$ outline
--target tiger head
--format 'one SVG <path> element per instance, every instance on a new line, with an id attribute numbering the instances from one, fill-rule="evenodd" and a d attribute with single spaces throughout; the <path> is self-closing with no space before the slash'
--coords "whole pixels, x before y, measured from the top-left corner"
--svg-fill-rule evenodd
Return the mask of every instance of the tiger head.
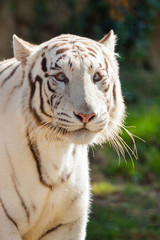
<path id="1" fill-rule="evenodd" d="M 28 109 L 28 114 L 38 126 L 43 126 L 49 129 L 54 140 L 68 141 L 77 144 L 86 144 L 101 143 L 114 137 L 119 131 L 124 118 L 125 106 L 123 100 L 119 78 L 119 70 L 115 52 L 114 52 L 116 37 L 111 29 L 111 32 L 98 42 L 87 38 L 67 34 L 56 37 L 40 45 L 32 45 L 26 42 L 14 35 L 13 40 L 14 55 L 17 60 L 21 62 L 24 80 L 23 89 L 25 93 L 26 108 Z"/>

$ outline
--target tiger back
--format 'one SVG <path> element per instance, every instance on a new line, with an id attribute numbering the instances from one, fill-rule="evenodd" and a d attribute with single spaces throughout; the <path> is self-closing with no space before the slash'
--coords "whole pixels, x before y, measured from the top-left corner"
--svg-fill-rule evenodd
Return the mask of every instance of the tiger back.
<path id="1" fill-rule="evenodd" d="M 59 36 L 39 45 L 33 45 L 13 35 L 14 58 L 0 62 L 0 239 L 5 240 L 72 240 L 85 240 L 86 230 L 90 201 L 90 186 L 88 164 L 88 146 L 105 142 L 106 140 L 115 143 L 115 139 L 118 135 L 123 121 L 125 108 L 121 91 L 116 55 L 114 51 L 116 38 L 112 31 L 99 42 L 90 39 L 68 34 Z"/>

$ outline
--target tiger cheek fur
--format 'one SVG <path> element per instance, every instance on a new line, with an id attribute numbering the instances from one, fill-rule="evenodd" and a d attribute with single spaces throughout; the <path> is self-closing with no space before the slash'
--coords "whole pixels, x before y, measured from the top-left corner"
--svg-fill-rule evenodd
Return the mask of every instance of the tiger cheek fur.
<path id="1" fill-rule="evenodd" d="M 122 96 L 118 72 L 118 65 L 114 51 L 116 37 L 112 31 L 98 42 L 90 39 L 68 34 L 59 36 L 39 45 L 33 45 L 13 35 L 14 58 L 0 62 L 0 183 L 0 239 L 7 240 L 49 240 L 53 239 L 60 240 L 84 240 L 86 235 L 86 224 L 88 220 L 88 216 L 90 197 L 90 189 L 88 169 L 88 146 L 101 143 L 107 140 L 112 141 L 119 131 L 123 121 L 125 109 Z"/>

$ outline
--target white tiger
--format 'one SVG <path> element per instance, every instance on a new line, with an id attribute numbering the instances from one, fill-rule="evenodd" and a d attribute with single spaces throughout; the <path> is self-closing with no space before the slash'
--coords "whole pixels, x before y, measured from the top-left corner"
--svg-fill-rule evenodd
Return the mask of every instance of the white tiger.
<path id="1" fill-rule="evenodd" d="M 99 42 L 86 38 L 68 34 L 59 36 L 39 45 L 32 45 L 13 35 L 14 58 L 0 62 L 0 240 L 84 240 L 86 235 L 86 224 L 88 220 L 88 216 L 90 197 L 90 187 L 88 169 L 88 146 L 96 143 L 101 143 L 107 140 L 114 142 L 114 138 L 118 133 L 124 117 L 125 108 L 120 85 L 117 60 L 114 52 L 116 37 L 112 30 Z"/>

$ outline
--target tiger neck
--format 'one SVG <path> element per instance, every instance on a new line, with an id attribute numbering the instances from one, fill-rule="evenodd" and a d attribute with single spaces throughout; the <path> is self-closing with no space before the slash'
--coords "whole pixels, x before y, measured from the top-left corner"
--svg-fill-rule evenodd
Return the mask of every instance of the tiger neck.
<path id="1" fill-rule="evenodd" d="M 36 139 L 38 140 L 34 142 L 33 141 L 31 146 L 34 157 L 35 158 L 36 156 L 36 162 L 37 160 L 39 165 L 38 169 L 40 176 L 40 178 L 44 185 L 45 185 L 51 188 L 58 184 L 66 181 L 70 179 L 71 177 L 74 182 L 75 186 L 76 185 L 79 174 L 79 172 L 84 171 L 86 171 L 87 176 L 88 174 L 88 168 L 87 149 L 87 145 L 76 145 L 71 143 L 57 142 L 48 142 L 45 138 L 43 139 Z"/>

